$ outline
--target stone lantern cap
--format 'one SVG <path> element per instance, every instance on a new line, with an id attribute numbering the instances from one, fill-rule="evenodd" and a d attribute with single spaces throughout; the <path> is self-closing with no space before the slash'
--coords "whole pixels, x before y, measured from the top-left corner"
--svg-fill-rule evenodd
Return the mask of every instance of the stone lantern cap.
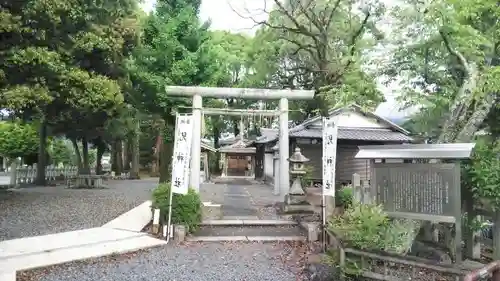
<path id="1" fill-rule="evenodd" d="M 289 162 L 296 163 L 305 163 L 310 161 L 310 159 L 306 158 L 303 154 L 302 156 L 301 150 L 298 146 L 297 148 L 296 146 L 295 151 L 292 155 L 288 160 Z"/>

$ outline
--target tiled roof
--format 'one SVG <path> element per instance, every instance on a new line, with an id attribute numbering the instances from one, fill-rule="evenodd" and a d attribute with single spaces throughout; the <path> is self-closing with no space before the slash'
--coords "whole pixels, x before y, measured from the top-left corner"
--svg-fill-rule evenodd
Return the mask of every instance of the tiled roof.
<path id="1" fill-rule="evenodd" d="M 204 149 L 208 150 L 209 151 L 215 152 L 218 150 L 216 149 L 212 146 L 204 142 L 201 142 L 201 148 Z"/>
<path id="2" fill-rule="evenodd" d="M 261 136 L 257 138 L 256 143 L 266 143 L 274 140 L 277 139 L 279 131 L 278 129 L 262 128 L 260 129 L 261 135 Z"/>
<path id="3" fill-rule="evenodd" d="M 338 139 L 351 140 L 379 141 L 398 141 L 405 142 L 412 141 L 412 138 L 402 133 L 390 130 L 378 129 L 369 129 L 359 128 L 355 129 L 351 128 L 338 128 Z M 322 130 L 320 129 L 307 128 L 302 130 L 294 130 L 290 133 L 290 137 L 313 138 L 322 138 Z"/>

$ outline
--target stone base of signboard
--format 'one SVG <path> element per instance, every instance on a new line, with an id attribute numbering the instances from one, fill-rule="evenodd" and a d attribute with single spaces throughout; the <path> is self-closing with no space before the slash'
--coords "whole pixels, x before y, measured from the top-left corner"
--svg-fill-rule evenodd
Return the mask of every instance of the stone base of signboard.
<path id="1" fill-rule="evenodd" d="M 185 226 L 183 225 L 174 225 L 174 241 L 178 242 L 182 242 L 185 241 L 187 233 L 187 230 Z"/>

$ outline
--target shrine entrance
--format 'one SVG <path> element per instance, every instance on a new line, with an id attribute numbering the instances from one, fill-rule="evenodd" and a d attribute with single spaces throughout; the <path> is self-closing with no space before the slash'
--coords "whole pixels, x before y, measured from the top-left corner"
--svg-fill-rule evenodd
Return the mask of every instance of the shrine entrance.
<path id="1" fill-rule="evenodd" d="M 314 98 L 314 91 L 310 90 L 266 89 L 231 88 L 200 87 L 166 86 L 167 95 L 176 96 L 193 97 L 192 105 L 193 129 L 189 170 L 189 186 L 200 193 L 200 169 L 202 129 L 202 116 L 207 115 L 234 116 L 279 116 L 279 140 L 278 144 L 279 150 L 279 195 L 282 199 L 289 193 L 290 185 L 289 165 L 288 161 L 289 155 L 289 136 L 288 99 L 301 100 L 309 100 Z M 220 153 L 224 155 L 223 164 L 223 173 L 226 177 L 230 174 L 236 177 L 255 177 L 255 147 L 228 147 L 220 149 Z M 203 97 L 207 97 L 223 99 L 231 98 L 240 99 L 265 100 L 279 100 L 279 110 L 228 109 L 220 108 L 203 108 Z"/>
<path id="2" fill-rule="evenodd" d="M 244 147 L 231 146 L 225 147 L 219 149 L 221 156 L 222 172 L 221 177 L 226 178 L 247 178 L 251 179 L 255 178 L 255 147 Z"/>
<path id="3" fill-rule="evenodd" d="M 203 223 L 188 241 L 305 241 L 307 233 L 298 223 L 283 215 L 288 209 L 283 207 L 289 203 L 290 194 L 294 189 L 290 190 L 290 167 L 297 168 L 294 157 L 289 159 L 289 142 L 288 99 L 312 99 L 315 91 L 293 90 L 278 90 L 229 88 L 189 87 L 166 87 L 167 96 L 189 96 L 193 98 L 192 113 L 188 115 L 185 127 L 180 122 L 177 127 L 181 128 L 175 138 L 182 139 L 183 134 L 188 137 L 183 148 L 180 143 L 178 153 L 174 150 L 174 162 L 181 156 L 182 163 L 173 163 L 173 178 L 186 188 L 182 191 L 185 195 L 189 176 L 189 187 L 200 193 Z M 205 115 L 226 116 L 236 116 L 241 118 L 264 117 L 279 117 L 279 137 L 277 146 L 279 151 L 277 182 L 276 186 L 277 192 L 267 184 L 255 179 L 257 153 L 255 144 L 257 140 L 253 133 L 248 134 L 251 130 L 245 130 L 240 122 L 239 134 L 226 142 L 226 146 L 221 147 L 217 150 L 221 155 L 220 167 L 223 175 L 200 185 L 200 156 L 202 140 L 202 123 Z M 279 109 L 270 110 L 214 108 L 203 108 L 202 97 L 210 97 L 224 100 L 229 98 L 240 99 L 265 100 L 279 99 Z M 295 178 L 294 183 L 295 188 L 300 179 Z"/>

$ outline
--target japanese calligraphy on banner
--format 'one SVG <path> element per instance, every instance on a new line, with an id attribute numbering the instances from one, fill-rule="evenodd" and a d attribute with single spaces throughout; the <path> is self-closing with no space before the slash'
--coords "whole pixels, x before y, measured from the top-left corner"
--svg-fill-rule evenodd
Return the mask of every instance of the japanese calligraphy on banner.
<path id="1" fill-rule="evenodd" d="M 189 166 L 191 155 L 191 151 L 193 127 L 193 120 L 192 115 L 176 115 L 176 121 L 174 149 L 172 163 L 172 177 L 171 184 L 173 193 L 183 194 L 187 194 L 189 185 Z"/>
<path id="2" fill-rule="evenodd" d="M 335 196 L 335 177 L 337 146 L 337 141 L 338 129 L 336 125 L 332 119 L 328 118 L 323 118 L 323 134 L 322 138 L 323 150 L 323 171 L 322 180 L 323 178 L 322 187 L 322 194 L 325 196 Z"/>

